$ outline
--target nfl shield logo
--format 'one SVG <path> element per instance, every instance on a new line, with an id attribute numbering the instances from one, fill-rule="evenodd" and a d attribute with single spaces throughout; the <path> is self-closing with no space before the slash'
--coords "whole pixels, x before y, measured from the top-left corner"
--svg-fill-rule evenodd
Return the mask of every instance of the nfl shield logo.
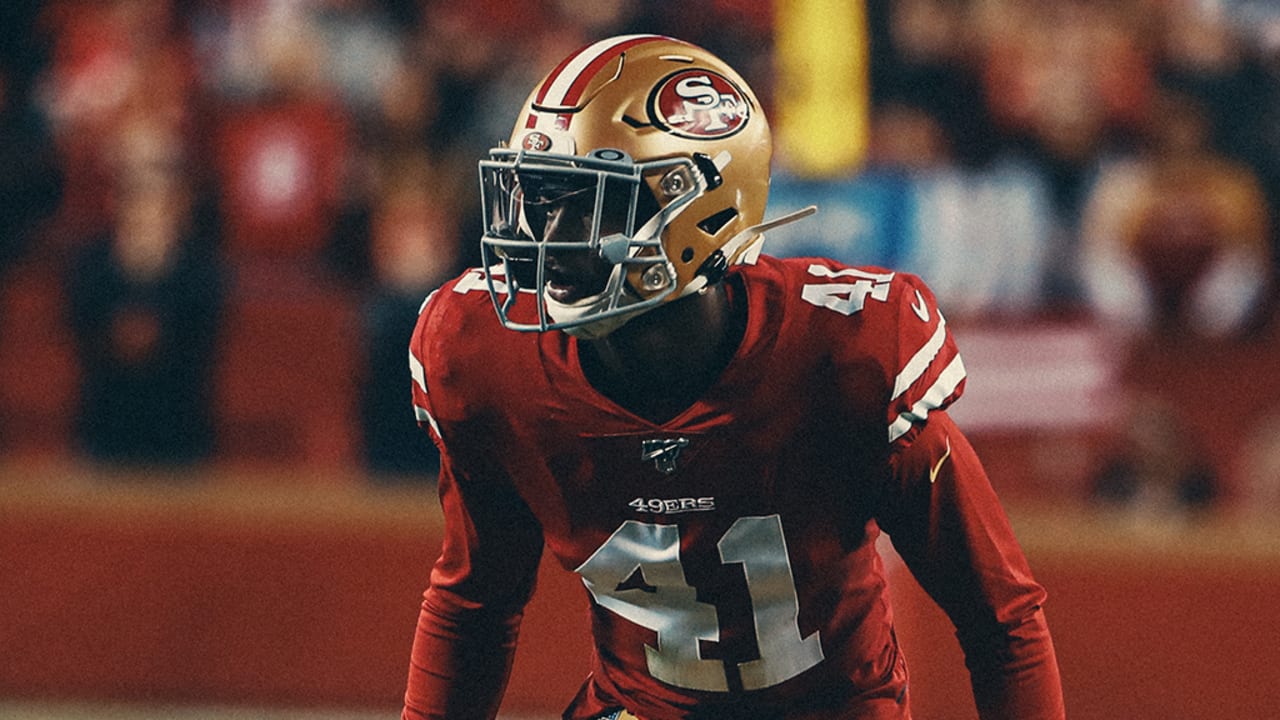
<path id="1" fill-rule="evenodd" d="M 656 470 L 668 475 L 674 473 L 677 468 L 677 460 L 683 448 L 689 445 L 689 440 L 683 437 L 670 438 L 648 439 L 642 441 L 642 449 L 641 460 L 646 461 L 652 461 Z"/>

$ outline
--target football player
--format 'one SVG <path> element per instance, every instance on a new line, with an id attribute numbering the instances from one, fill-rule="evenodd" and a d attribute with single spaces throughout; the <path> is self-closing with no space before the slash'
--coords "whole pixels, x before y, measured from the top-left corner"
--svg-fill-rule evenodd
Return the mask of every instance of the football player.
<path id="1" fill-rule="evenodd" d="M 447 283 L 426 300 L 410 347 L 416 417 L 439 447 L 445 538 L 420 610 L 403 718 L 494 718 L 499 706 L 521 619 L 545 548 L 586 586 L 594 644 L 591 672 L 565 713 L 565 718 L 909 718 L 908 672 L 897 642 L 876 538 L 884 529 L 919 581 L 955 623 L 982 718 L 1063 718 L 1064 711 L 1055 654 L 1042 608 L 1046 593 L 1034 579 L 976 455 L 945 409 L 962 393 L 966 371 L 931 290 L 910 274 L 814 258 L 781 260 L 760 253 L 763 232 L 780 221 L 763 220 L 770 179 L 771 134 L 756 97 L 736 71 L 699 47 L 665 37 L 632 34 L 599 41 L 567 57 L 536 86 L 518 116 L 510 140 L 480 163 L 485 265 Z"/>

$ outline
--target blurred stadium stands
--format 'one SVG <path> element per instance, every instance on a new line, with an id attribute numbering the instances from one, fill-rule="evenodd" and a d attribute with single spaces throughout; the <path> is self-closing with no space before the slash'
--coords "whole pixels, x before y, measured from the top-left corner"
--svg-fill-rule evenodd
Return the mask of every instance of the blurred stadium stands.
<path id="1" fill-rule="evenodd" d="M 604 34 L 652 30 L 699 42 L 742 69 L 776 120 L 791 88 L 775 84 L 773 4 L 723 0 L 674 3 L 481 0 L 16 0 L 0 9 L 0 713 L 0 718 L 65 719 L 391 717 L 401 691 L 418 597 L 439 538 L 429 459 L 371 457 L 412 423 L 406 370 L 382 371 L 368 345 L 394 312 L 476 258 L 475 161 L 500 137 L 534 81 L 565 52 Z M 801 164 L 806 154 L 780 144 L 770 213 L 818 202 L 818 217 L 770 234 L 768 252 L 825 255 L 919 273 L 937 292 L 964 352 L 971 379 L 955 416 L 972 433 L 1045 585 L 1073 718 L 1280 718 L 1274 602 L 1280 580 L 1280 336 L 1276 323 L 1280 224 L 1280 14 L 1269 2 L 1181 0 L 867 0 L 867 57 L 867 145 L 861 163 L 837 175 Z M 139 188 L 189 183 L 198 238 L 229 272 L 209 385 L 215 451 L 196 462 L 121 467 L 88 454 L 79 429 L 84 365 L 68 313 L 77 257 L 104 244 L 161 277 L 176 233 L 122 235 L 122 208 Z M 586 638 L 564 636 L 583 593 L 564 573 L 547 572 L 529 617 L 507 706 L 513 717 L 553 716 L 579 681 Z M 966 718 L 962 665 L 946 625 L 899 570 L 894 583 L 923 717 Z M 1163 122 L 1172 92 L 1203 111 L 1200 133 Z M 1204 471 L 1214 484 L 1207 502 L 1185 502 L 1176 485 L 1187 473 Z M 370 417 L 371 396 L 404 391 L 403 415 Z M 122 326 L 121 347 L 146 348 L 147 322 Z M 1160 323 L 1162 307 L 1184 304 L 1199 312 Z M 1164 303 L 1170 281 L 1188 297 Z"/>

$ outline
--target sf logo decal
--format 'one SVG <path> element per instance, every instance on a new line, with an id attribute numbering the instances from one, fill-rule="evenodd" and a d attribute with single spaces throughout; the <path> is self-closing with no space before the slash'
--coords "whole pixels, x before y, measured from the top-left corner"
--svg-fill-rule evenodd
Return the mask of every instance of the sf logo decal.
<path id="1" fill-rule="evenodd" d="M 670 75 L 657 86 L 650 99 L 650 111 L 659 126 L 679 136 L 695 139 L 709 139 L 725 137 L 736 133 L 746 125 L 750 115 L 750 106 L 741 90 L 728 79 L 716 73 L 706 70 L 686 69 Z"/>

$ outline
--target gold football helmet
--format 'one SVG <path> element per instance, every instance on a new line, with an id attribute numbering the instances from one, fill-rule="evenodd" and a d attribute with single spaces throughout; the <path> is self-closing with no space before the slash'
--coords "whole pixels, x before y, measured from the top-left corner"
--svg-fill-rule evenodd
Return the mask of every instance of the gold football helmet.
<path id="1" fill-rule="evenodd" d="M 603 336 L 639 313 L 717 282 L 730 265 L 753 258 L 758 249 L 769 185 L 772 148 L 770 130 L 755 95 L 735 71 L 705 49 L 675 39 L 653 35 L 628 35 L 601 40 L 568 56 L 537 85 L 521 109 L 508 144 L 493 149 L 480 166 L 485 233 L 481 244 L 491 294 L 500 319 L 509 328 L 527 331 L 558 329 L 587 338 Z M 520 294 L 536 296 L 537 312 L 515 317 Z"/>

